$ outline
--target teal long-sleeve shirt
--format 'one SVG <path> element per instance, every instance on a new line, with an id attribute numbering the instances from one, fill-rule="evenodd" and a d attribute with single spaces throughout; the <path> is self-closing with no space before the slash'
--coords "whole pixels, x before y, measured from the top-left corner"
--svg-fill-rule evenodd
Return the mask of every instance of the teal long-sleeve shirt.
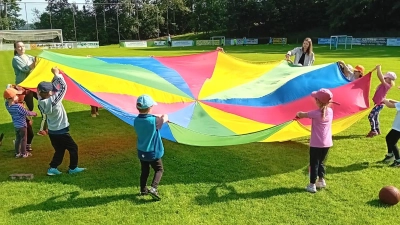
<path id="1" fill-rule="evenodd" d="M 15 55 L 12 61 L 12 64 L 15 74 L 16 77 L 15 84 L 18 84 L 25 80 L 31 71 L 31 68 L 28 66 L 31 65 L 34 61 L 34 57 L 29 55 L 26 55 L 28 60 L 27 59 L 27 63 L 21 56 Z"/>

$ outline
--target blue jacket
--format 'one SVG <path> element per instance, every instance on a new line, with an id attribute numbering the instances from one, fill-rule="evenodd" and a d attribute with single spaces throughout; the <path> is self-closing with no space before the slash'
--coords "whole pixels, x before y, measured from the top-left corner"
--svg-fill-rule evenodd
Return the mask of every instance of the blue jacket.
<path id="1" fill-rule="evenodd" d="M 164 148 L 159 130 L 156 127 L 156 116 L 147 114 L 139 114 L 134 121 L 134 128 L 136 132 L 137 136 L 137 141 L 138 159 L 145 161 L 152 161 L 160 159 L 164 154 Z"/>

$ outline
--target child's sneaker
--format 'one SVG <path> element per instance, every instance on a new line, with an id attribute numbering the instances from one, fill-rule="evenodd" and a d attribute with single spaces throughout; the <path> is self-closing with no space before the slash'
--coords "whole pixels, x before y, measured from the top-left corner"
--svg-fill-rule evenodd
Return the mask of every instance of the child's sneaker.
<path id="1" fill-rule="evenodd" d="M 26 151 L 30 151 L 29 152 L 33 151 L 33 150 L 30 144 L 27 144 L 26 149 Z"/>
<path id="2" fill-rule="evenodd" d="M 382 162 L 388 162 L 394 159 L 394 154 L 393 153 L 389 154 L 390 153 L 386 154 L 384 160 L 383 158 Z"/>
<path id="3" fill-rule="evenodd" d="M 76 168 L 72 170 L 70 168 L 68 172 L 69 174 L 73 174 L 81 172 L 85 170 L 87 168 L 82 168 L 76 167 Z"/>
<path id="4" fill-rule="evenodd" d="M 149 189 L 147 188 L 143 191 L 142 189 L 139 194 L 141 196 L 148 195 L 149 193 Z"/>
<path id="5" fill-rule="evenodd" d="M 156 190 L 153 186 L 148 192 L 151 196 L 152 197 L 157 200 L 161 200 L 161 198 L 158 193 L 157 188 Z"/>
<path id="6" fill-rule="evenodd" d="M 317 192 L 316 187 L 316 185 L 314 184 L 309 184 L 306 188 L 307 191 L 311 193 L 316 193 Z"/>
<path id="7" fill-rule="evenodd" d="M 378 135 L 378 132 L 374 131 L 370 131 L 366 136 L 366 137 L 371 138 Z"/>
<path id="8" fill-rule="evenodd" d="M 15 158 L 21 158 L 22 156 L 22 154 L 18 154 L 20 153 L 16 154 L 15 153 Z"/>
<path id="9" fill-rule="evenodd" d="M 49 168 L 47 172 L 47 175 L 51 176 L 55 175 L 59 175 L 63 173 L 56 168 Z"/>
<path id="10" fill-rule="evenodd" d="M 31 156 L 33 155 L 29 152 L 27 152 L 21 156 L 23 157 L 21 158 L 26 158 L 30 156 Z"/>
<path id="11" fill-rule="evenodd" d="M 325 188 L 326 187 L 326 183 L 324 179 L 321 180 L 323 181 L 317 181 L 316 186 L 318 188 Z"/>
<path id="12" fill-rule="evenodd" d="M 394 162 L 389 166 L 392 167 L 400 167 L 400 160 L 394 160 Z"/>

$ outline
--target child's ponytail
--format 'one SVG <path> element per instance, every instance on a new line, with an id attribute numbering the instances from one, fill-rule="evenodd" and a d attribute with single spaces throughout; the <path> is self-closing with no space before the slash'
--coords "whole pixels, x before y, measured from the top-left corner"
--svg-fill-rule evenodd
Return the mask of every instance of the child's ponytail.
<path id="1" fill-rule="evenodd" d="M 328 106 L 327 105 L 323 105 L 325 106 L 322 106 L 321 110 L 322 114 L 322 120 L 325 120 Z"/>

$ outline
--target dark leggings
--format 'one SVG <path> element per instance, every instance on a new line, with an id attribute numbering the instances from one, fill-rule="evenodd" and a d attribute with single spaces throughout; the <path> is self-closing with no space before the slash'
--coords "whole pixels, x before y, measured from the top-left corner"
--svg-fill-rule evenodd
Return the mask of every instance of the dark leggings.
<path id="1" fill-rule="evenodd" d="M 325 159 L 328 152 L 329 148 L 322 148 L 310 147 L 310 153 L 309 151 L 310 159 L 310 183 L 314 184 L 317 180 L 317 176 L 320 178 L 324 178 L 325 174 L 325 168 L 323 162 Z"/>
<path id="2" fill-rule="evenodd" d="M 27 124 L 27 143 L 28 145 L 31 144 L 34 137 L 34 135 L 32 127 L 29 120 L 26 120 Z"/>
<path id="3" fill-rule="evenodd" d="M 29 93 L 25 95 L 25 96 L 24 100 L 27 107 L 28 107 L 29 111 L 33 111 L 34 107 L 33 98 L 38 99 L 37 94 L 36 92 L 29 91 Z"/>
<path id="4" fill-rule="evenodd" d="M 163 167 L 162 160 L 160 159 L 153 161 L 144 161 L 140 160 L 141 164 L 141 169 L 140 184 L 141 192 L 145 192 L 146 191 L 147 181 L 148 178 L 150 173 L 150 166 L 152 167 L 155 173 L 153 178 L 151 186 L 154 188 L 157 188 L 163 174 Z"/>
<path id="5" fill-rule="evenodd" d="M 400 138 L 400 132 L 396 130 L 393 129 L 392 128 L 388 134 L 387 133 L 386 140 L 388 152 L 388 154 L 394 154 L 396 160 L 400 158 L 399 155 L 399 151 L 397 145 L 397 143 Z"/>

